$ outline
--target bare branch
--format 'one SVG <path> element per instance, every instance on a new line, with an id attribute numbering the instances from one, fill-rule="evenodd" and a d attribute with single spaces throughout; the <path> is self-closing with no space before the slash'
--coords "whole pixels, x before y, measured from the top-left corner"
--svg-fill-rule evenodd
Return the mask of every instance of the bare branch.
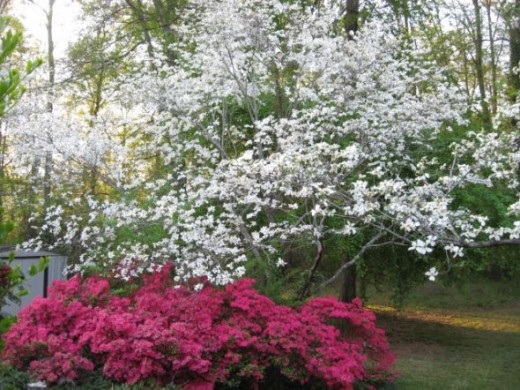
<path id="1" fill-rule="evenodd" d="M 334 275 L 322 284 L 320 286 L 320 290 L 337 280 L 344 270 L 353 265 L 365 254 L 367 250 L 371 248 L 378 240 L 384 236 L 384 233 L 380 233 L 375 236 L 361 248 L 361 249 L 352 260 L 346 262 L 338 269 Z"/>
<path id="2" fill-rule="evenodd" d="M 459 246 L 467 248 L 485 248 L 501 246 L 510 245 L 520 245 L 520 239 L 504 239 L 500 240 L 493 240 L 477 242 L 464 242 L 466 241 L 458 242 L 457 245 Z"/>

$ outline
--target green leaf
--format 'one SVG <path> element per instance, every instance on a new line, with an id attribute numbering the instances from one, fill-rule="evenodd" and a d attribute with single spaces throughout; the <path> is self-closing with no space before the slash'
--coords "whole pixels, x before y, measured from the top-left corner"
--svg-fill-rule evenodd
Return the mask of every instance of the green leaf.
<path id="1" fill-rule="evenodd" d="M 28 289 L 24 288 L 20 288 L 18 292 L 16 294 L 17 297 L 22 297 L 28 295 L 29 292 Z"/>
<path id="2" fill-rule="evenodd" d="M 36 266 L 38 265 L 32 264 L 29 269 L 29 275 L 31 276 L 35 276 L 39 271 L 38 267 Z"/>
<path id="3" fill-rule="evenodd" d="M 51 258 L 47 256 L 45 257 L 41 257 L 39 260 L 38 267 L 38 271 L 41 272 L 45 270 L 48 266 L 49 266 Z"/>

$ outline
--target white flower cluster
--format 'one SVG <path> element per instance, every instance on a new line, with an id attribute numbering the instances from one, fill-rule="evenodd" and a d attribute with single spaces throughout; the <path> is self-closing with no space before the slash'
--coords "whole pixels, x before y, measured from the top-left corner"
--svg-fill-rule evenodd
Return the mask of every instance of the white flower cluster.
<path id="1" fill-rule="evenodd" d="M 469 185 L 491 185 L 496 180 L 513 180 L 520 158 L 508 148 L 511 143 L 495 134 L 476 135 L 452 149 L 454 156 L 471 155 L 475 165 L 439 166 L 435 159 L 417 156 L 416 150 L 429 151 L 429 141 L 439 133 L 445 121 L 461 122 L 463 101 L 456 87 L 445 82 L 441 71 L 418 59 L 422 57 L 379 26 L 368 25 L 353 40 L 334 33 L 333 25 L 342 11 L 326 1 L 317 13 L 294 2 L 241 0 L 218 1 L 195 0 L 179 30 L 183 42 L 174 46 L 182 60 L 176 66 L 157 60 L 155 69 L 144 69 L 121 87 L 114 109 L 107 110 L 87 126 L 77 119 L 37 116 L 39 122 L 22 123 L 19 128 L 38 127 L 43 137 L 54 139 L 42 149 L 50 148 L 58 165 L 54 171 L 64 189 L 89 167 L 98 171 L 97 179 L 120 195 L 104 198 L 65 193 L 66 209 L 48 209 L 41 234 L 53 233 L 57 245 L 82 245 L 84 264 L 119 264 L 122 278 L 146 269 L 151 263 L 172 260 L 176 261 L 179 282 L 191 276 L 208 276 L 212 281 L 223 285 L 245 273 L 244 264 L 251 255 L 279 266 L 287 265 L 279 256 L 282 244 L 296 238 L 315 242 L 326 234 L 352 235 L 364 227 L 410 244 L 410 250 L 426 256 L 439 244 L 454 257 L 463 255 L 462 243 L 495 233 L 487 228 L 485 217 L 453 208 L 452 189 Z M 343 228 L 327 226 L 328 219 L 344 220 Z M 519 236 L 519 225 L 499 233 Z M 520 213 L 519 201 L 511 206 L 511 213 Z M 433 281 L 438 273 L 433 267 L 427 275 Z M 78 214 L 79 205 L 88 211 Z M 280 15 L 286 20 L 280 29 Z"/>

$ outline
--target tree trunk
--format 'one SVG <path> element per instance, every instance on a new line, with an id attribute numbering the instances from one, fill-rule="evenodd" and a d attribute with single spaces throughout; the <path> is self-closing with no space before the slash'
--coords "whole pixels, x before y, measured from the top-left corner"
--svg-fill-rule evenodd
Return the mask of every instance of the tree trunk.
<path id="1" fill-rule="evenodd" d="M 350 38 L 359 30 L 359 0 L 346 0 L 346 10 L 345 15 L 343 21 L 345 30 Z"/>
<path id="2" fill-rule="evenodd" d="M 320 237 L 317 242 L 317 252 L 311 269 L 302 289 L 301 290 L 298 295 L 298 299 L 301 300 L 305 299 L 308 295 L 314 278 L 316 272 L 320 264 L 323 257 L 324 248 L 323 243 L 323 239 Z"/>
<path id="3" fill-rule="evenodd" d="M 475 67 L 480 97 L 480 101 L 483 120 L 486 125 L 490 125 L 490 118 L 489 107 L 486 98 L 486 94 L 484 74 L 483 55 L 483 46 L 482 25 L 481 10 L 479 0 L 472 0 L 474 8 L 475 18 L 475 35 L 474 39 L 475 49 Z"/>
<path id="4" fill-rule="evenodd" d="M 340 300 L 344 302 L 351 302 L 356 296 L 356 265 L 355 263 L 343 270 L 342 278 L 342 282 L 340 290 Z M 346 13 L 344 21 L 346 31 L 349 35 L 349 37 L 353 36 L 359 29 L 359 0 L 347 0 L 346 9 Z M 348 262 L 346 258 L 343 263 Z"/>
<path id="5" fill-rule="evenodd" d="M 55 62 L 54 53 L 53 30 L 53 9 L 55 0 L 49 0 L 49 7 L 46 13 L 47 18 L 47 22 L 46 26 L 47 30 L 48 56 L 48 61 L 49 71 L 48 75 L 49 89 L 49 96 L 47 104 L 47 109 L 49 113 L 53 113 L 53 105 L 55 81 Z M 47 206 L 50 200 L 51 188 L 52 155 L 51 152 L 47 151 L 45 156 L 44 167 L 43 192 L 44 194 L 44 205 Z M 50 135 L 48 135 L 48 141 L 51 142 Z"/>
<path id="6" fill-rule="evenodd" d="M 515 0 L 513 7 L 508 18 L 508 23 L 510 46 L 509 75 L 509 81 L 510 91 L 509 96 L 511 101 L 515 101 L 518 95 L 518 91 L 520 91 L 520 73 L 518 72 L 518 68 L 520 61 L 520 0 Z"/>
<path id="7" fill-rule="evenodd" d="M 498 92 L 497 83 L 497 68 L 496 57 L 495 42 L 494 33 L 491 15 L 491 10 L 492 0 L 486 0 L 485 4 L 487 17 L 488 31 L 489 45 L 491 60 L 491 110 L 491 114 L 495 115 L 497 112 Z"/>
<path id="8" fill-rule="evenodd" d="M 348 267 L 343 271 L 343 278 L 341 286 L 339 299 L 343 302 L 351 302 L 356 296 L 356 263 Z M 348 262 L 348 259 L 345 259 L 343 263 Z"/>
<path id="9" fill-rule="evenodd" d="M 8 14 L 10 6 L 11 6 L 12 0 L 0 0 L 0 15 L 4 16 Z"/>
<path id="10" fill-rule="evenodd" d="M 142 0 L 137 0 L 135 4 L 130 0 L 125 0 L 126 4 L 130 7 L 131 11 L 135 16 L 140 24 L 143 31 L 143 35 L 147 46 L 147 51 L 150 58 L 155 58 L 155 55 L 152 42 L 151 36 L 150 36 L 148 23 L 145 16 L 143 8 Z"/>

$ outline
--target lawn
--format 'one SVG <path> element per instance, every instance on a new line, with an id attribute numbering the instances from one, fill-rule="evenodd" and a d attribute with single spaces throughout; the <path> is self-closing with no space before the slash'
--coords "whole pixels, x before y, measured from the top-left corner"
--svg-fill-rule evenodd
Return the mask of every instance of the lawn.
<path id="1" fill-rule="evenodd" d="M 395 384 L 395 389 L 490 389 L 513 390 L 520 389 L 520 285 L 519 281 L 495 282 L 483 280 L 476 280 L 460 289 L 444 287 L 438 284 L 429 283 L 412 294 L 408 304 L 399 311 L 390 307 L 387 297 L 376 294 L 368 301 L 369 307 L 377 313 L 379 326 L 386 329 L 391 344 L 397 358 L 396 368 L 400 373 L 400 377 Z"/>

